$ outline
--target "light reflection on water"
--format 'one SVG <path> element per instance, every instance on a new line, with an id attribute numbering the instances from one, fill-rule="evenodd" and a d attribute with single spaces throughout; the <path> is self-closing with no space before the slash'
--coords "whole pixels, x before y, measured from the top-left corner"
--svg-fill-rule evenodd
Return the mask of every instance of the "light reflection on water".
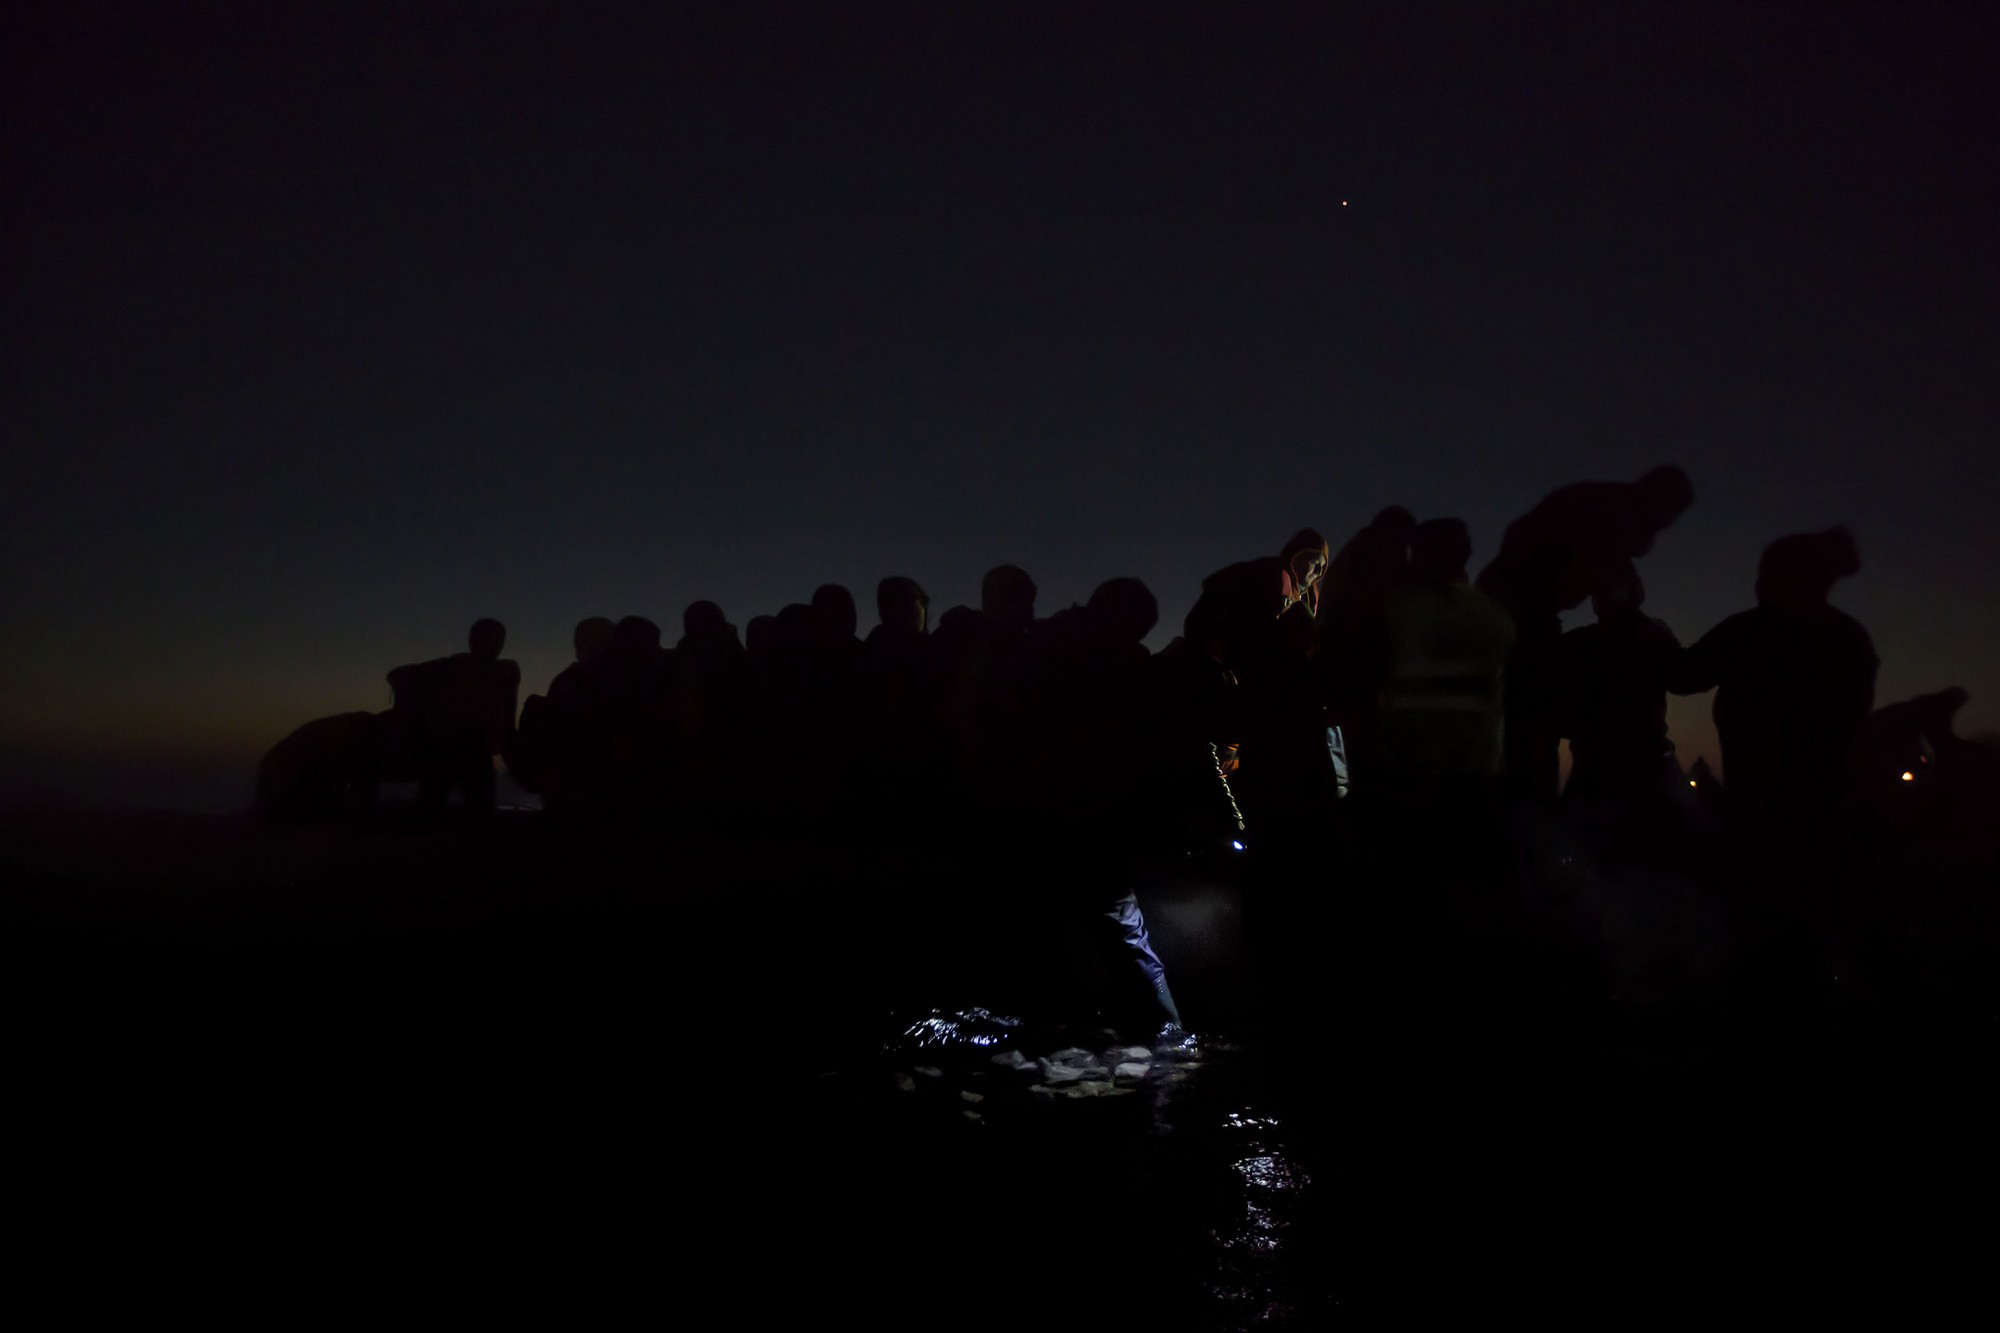
<path id="1" fill-rule="evenodd" d="M 1250 1109 L 1245 1109 L 1228 1113 L 1224 1118 L 1224 1126 L 1231 1129 L 1276 1129 L 1280 1123 L 1275 1116 L 1260 1116 Z"/>
<path id="2" fill-rule="evenodd" d="M 994 1014 L 983 1008 L 975 1007 L 960 1011 L 935 1010 L 905 1027 L 901 1034 L 900 1044 L 921 1049 L 935 1047 L 950 1048 L 957 1047 L 992 1048 L 1009 1040 L 1023 1022 L 1019 1018 Z"/>
<path id="3" fill-rule="evenodd" d="M 1156 1057 L 1132 1091 L 1142 1094 L 1121 1104 L 1094 1097 L 1073 1101 L 1031 1095 L 1036 1058 L 1064 1054 L 1062 1046 L 1112 1046 L 1109 1033 L 1048 1030 L 983 1009 L 935 1009 L 896 1017 L 883 1051 L 904 1075 L 897 1081 L 899 1105 L 929 1104 L 940 1122 L 977 1119 L 965 1132 L 976 1137 L 996 1134 L 1047 1160 L 1147 1160 L 1155 1179 L 1172 1182 L 1159 1223 L 1208 1256 L 1203 1272 L 1186 1275 L 1206 1295 L 1207 1316 L 1198 1327 L 1221 1330 L 1296 1327 L 1306 1315 L 1297 1302 L 1320 1309 L 1333 1278 L 1315 1241 L 1302 1239 L 1301 1199 L 1317 1200 L 1320 1186 L 1298 1158 L 1293 1129 L 1258 1094 L 1255 1053 L 1224 1041 L 1205 1042 L 1195 1060 Z M 979 1114 L 965 1118 L 965 1088 L 978 1088 Z"/>
<path id="4" fill-rule="evenodd" d="M 1223 1146 L 1232 1149 L 1227 1166 L 1235 1184 L 1218 1195 L 1218 1208 L 1228 1210 L 1211 1230 L 1217 1267 L 1211 1289 L 1228 1326 L 1241 1328 L 1282 1326 L 1294 1312 L 1284 1295 L 1286 1283 L 1283 1267 L 1302 1192 L 1310 1188 L 1313 1179 L 1285 1150 L 1280 1118 L 1245 1107 L 1222 1116 Z"/>

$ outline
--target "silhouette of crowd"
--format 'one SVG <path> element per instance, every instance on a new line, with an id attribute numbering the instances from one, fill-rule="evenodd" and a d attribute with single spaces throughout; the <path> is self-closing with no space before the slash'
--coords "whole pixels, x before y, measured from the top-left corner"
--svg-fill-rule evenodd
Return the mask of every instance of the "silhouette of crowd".
<path id="1" fill-rule="evenodd" d="M 739 629 L 709 600 L 688 605 L 672 647 L 654 620 L 589 616 L 575 625 L 573 662 L 515 712 L 520 679 L 496 620 L 474 624 L 466 652 L 392 670 L 393 708 L 312 722 L 266 757 L 259 803 L 271 815 L 325 813 L 370 802 L 382 781 L 417 781 L 421 811 L 439 818 L 455 792 L 472 813 L 494 810 L 496 757 L 553 821 L 672 827 L 918 867 L 951 857 L 1040 920 L 1077 911 L 1138 993 L 1135 1012 L 1156 1026 L 1180 1019 L 1132 892 L 1148 862 L 1195 855 L 1255 865 L 1279 948 L 1310 954 L 1325 937 L 1326 917 L 1284 906 L 1329 898 L 1361 879 L 1387 907 L 1376 937 L 1531 942 L 1553 930 L 1536 905 L 1543 831 L 1561 810 L 1597 867 L 1661 864 L 1732 883 L 1749 940 L 1797 940 L 1841 870 L 1842 824 L 1861 788 L 1877 661 L 1868 632 L 1827 600 L 1834 583 L 1860 568 L 1854 540 L 1842 529 L 1782 537 L 1767 546 L 1754 581 L 1754 604 L 1686 645 L 1646 612 L 1639 564 L 1694 498 L 1687 474 L 1667 465 L 1631 481 L 1562 486 L 1512 523 L 1478 576 L 1465 522 L 1386 507 L 1336 550 L 1313 529 L 1209 575 L 1177 636 L 1157 654 L 1145 646 L 1160 614 L 1153 593 L 1136 577 L 1109 578 L 1083 604 L 1039 615 L 1035 580 L 1014 564 L 987 572 L 978 604 L 937 615 L 915 578 L 886 576 L 875 589 L 876 625 L 862 638 L 854 594 L 832 583 Z M 1666 696 L 1712 690 L 1727 790 L 1704 765 L 1683 772 L 1666 735 Z M 1938 755 L 1961 694 L 1875 727 Z M 1589 601 L 1596 622 L 1564 632 L 1562 618 Z M 1559 783 L 1562 741 L 1574 760 L 1566 790 Z"/>

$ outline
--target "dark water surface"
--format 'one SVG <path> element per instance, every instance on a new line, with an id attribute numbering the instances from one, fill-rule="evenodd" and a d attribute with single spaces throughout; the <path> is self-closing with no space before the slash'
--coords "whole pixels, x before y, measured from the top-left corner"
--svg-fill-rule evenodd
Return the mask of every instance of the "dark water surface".
<path id="1" fill-rule="evenodd" d="M 1983 1267 L 1968 1216 L 1991 1207 L 1993 1016 L 1797 1008 L 1738 1023 L 1689 1004 L 1642 1012 L 1564 993 L 1525 1007 L 1366 963 L 1334 917 L 1258 918 L 1256 880 L 1237 865 L 1184 866 L 1139 888 L 1199 1047 L 1167 1055 L 1104 1027 L 1070 987 L 1075 960 L 979 868 L 825 856 L 797 841 L 714 834 L 729 856 L 520 818 L 478 827 L 266 830 L 231 821 L 15 813 L 6 827 L 5 967 L 12 1025 L 16 1212 L 36 1222 L 25 1261 L 81 1303 L 203 1304 L 270 1316 L 336 1310 L 458 1318 L 671 1318 L 717 1328 L 806 1321 L 886 1328 L 1321 1328 L 1425 1316 L 1623 1318 L 1730 1303 L 1792 1314 L 1852 1305 L 1868 1287 L 1902 1312 L 1961 1293 Z"/>

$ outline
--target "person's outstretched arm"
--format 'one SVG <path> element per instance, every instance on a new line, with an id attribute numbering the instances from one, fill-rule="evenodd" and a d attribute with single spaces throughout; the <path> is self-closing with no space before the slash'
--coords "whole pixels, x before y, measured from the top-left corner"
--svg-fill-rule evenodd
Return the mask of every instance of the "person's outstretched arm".
<path id="1" fill-rule="evenodd" d="M 1665 684 L 1669 692 L 1681 695 L 1700 694 L 1715 688 L 1727 670 L 1740 634 L 1739 617 L 1732 616 L 1714 627 L 1693 645 L 1668 654 L 1666 661 Z"/>

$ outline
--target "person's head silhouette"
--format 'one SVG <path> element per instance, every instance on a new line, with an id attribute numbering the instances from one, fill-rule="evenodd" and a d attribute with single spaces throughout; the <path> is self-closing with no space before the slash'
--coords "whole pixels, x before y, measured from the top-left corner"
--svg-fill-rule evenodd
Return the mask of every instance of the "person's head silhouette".
<path id="1" fill-rule="evenodd" d="M 878 615 L 881 624 L 892 633 L 923 634 L 927 627 L 929 598 L 913 578 L 890 576 L 879 581 L 876 596 Z"/>
<path id="2" fill-rule="evenodd" d="M 1038 589 L 1032 578 L 1019 566 L 1004 563 L 989 570 L 983 578 L 981 592 L 981 612 L 996 625 L 1011 629 L 1025 629 L 1034 621 L 1034 606 Z"/>
<path id="3" fill-rule="evenodd" d="M 1849 530 L 1838 527 L 1819 532 L 1789 535 L 1771 543 L 1762 554 L 1755 590 L 1758 604 L 1779 607 L 1806 606 L 1825 603 L 1834 582 L 1858 572 L 1860 565 L 1858 548 Z"/>
<path id="4" fill-rule="evenodd" d="M 1115 638 L 1136 642 L 1143 641 L 1157 624 L 1159 616 L 1157 600 L 1141 580 L 1130 576 L 1109 579 L 1092 592 L 1088 605 L 1089 609 L 1100 617 Z"/>
<path id="5" fill-rule="evenodd" d="M 481 661 L 493 661 L 498 659 L 505 642 L 506 632 L 503 624 L 496 619 L 483 618 L 473 623 L 468 636 L 468 644 L 472 656 Z"/>
<path id="6" fill-rule="evenodd" d="M 814 637 L 822 643 L 843 643 L 854 638 L 858 625 L 858 610 L 852 593 L 843 585 L 829 583 L 822 585 L 814 592 L 811 604 Z"/>

